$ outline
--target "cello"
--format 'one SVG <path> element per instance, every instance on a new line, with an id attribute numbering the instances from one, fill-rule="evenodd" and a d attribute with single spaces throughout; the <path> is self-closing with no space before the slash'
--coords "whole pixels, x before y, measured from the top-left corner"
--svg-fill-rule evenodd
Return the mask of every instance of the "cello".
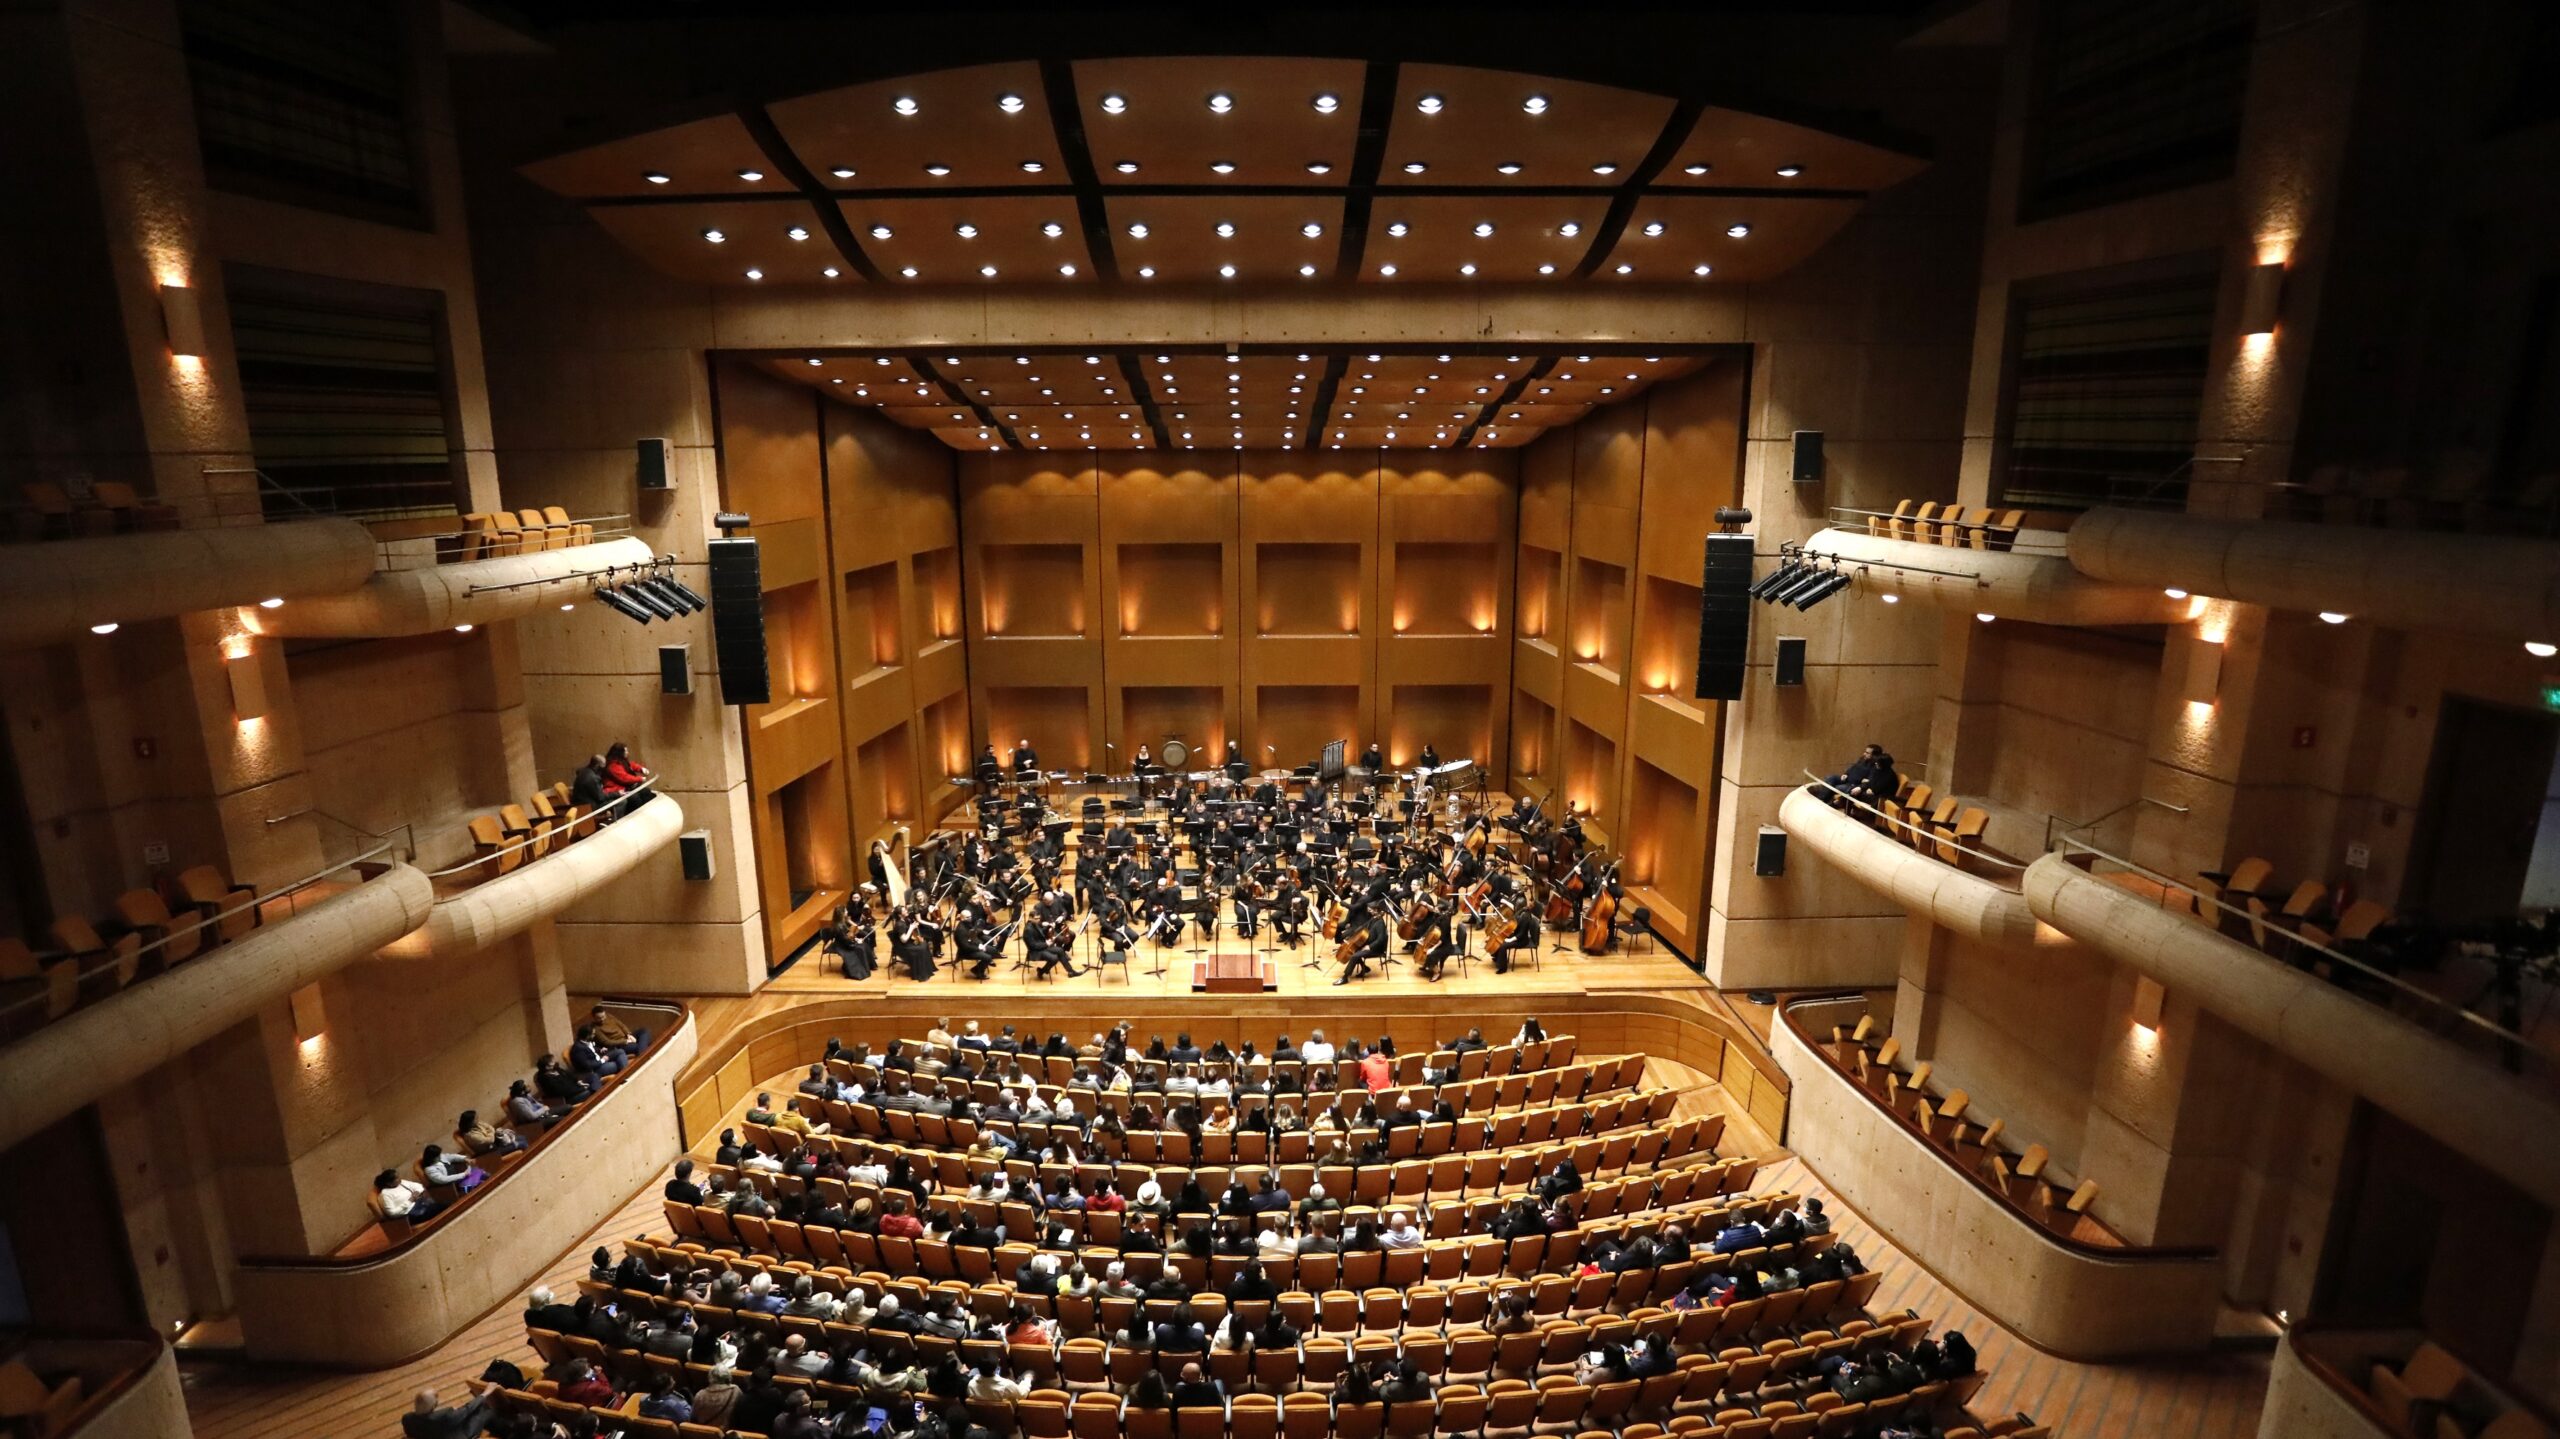
<path id="1" fill-rule="evenodd" d="M 1578 858 L 1570 871 L 1552 886 L 1544 916 L 1545 922 L 1553 927 L 1570 923 L 1587 889 L 1585 874 L 1587 857 Z"/>
<path id="2" fill-rule="evenodd" d="M 1582 951 L 1587 955 L 1605 954 L 1614 945 L 1616 916 L 1620 902 L 1620 888 L 1618 882 L 1618 864 L 1614 862 L 1607 867 L 1585 912 L 1580 942 Z"/>

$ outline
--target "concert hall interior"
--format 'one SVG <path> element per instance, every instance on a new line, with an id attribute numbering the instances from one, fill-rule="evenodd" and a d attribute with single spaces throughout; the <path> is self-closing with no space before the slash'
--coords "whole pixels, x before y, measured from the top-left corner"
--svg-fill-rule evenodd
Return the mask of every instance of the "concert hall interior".
<path id="1" fill-rule="evenodd" d="M 0 1233 L 0 1436 L 1047 1439 L 2534 1438 L 2560 1427 L 2560 6 L 2521 0 L 1703 0 L 1673 8 L 898 9 L 768 0 L 20 0 L 0 17 Z"/>

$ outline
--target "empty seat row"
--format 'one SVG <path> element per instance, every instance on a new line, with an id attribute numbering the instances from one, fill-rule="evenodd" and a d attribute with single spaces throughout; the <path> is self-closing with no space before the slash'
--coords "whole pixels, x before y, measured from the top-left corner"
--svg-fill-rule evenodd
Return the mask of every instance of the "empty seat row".
<path id="1" fill-rule="evenodd" d="M 595 526 L 590 522 L 573 520 L 561 506 L 464 514 L 458 542 L 443 547 L 439 557 L 448 562 L 465 562 L 593 543 Z"/>
<path id="2" fill-rule="evenodd" d="M 0 937 L 0 1039 L 17 1037 L 117 991 L 143 977 L 156 974 L 250 932 L 262 921 L 255 889 L 233 883 L 212 865 L 191 867 L 176 877 L 179 905 L 175 910 L 157 889 L 136 887 L 117 898 L 114 915 L 102 923 L 77 915 L 64 916 L 49 926 L 48 946 L 40 951 L 19 938 Z"/>
<path id="3" fill-rule="evenodd" d="M 1938 502 L 1903 499 L 1890 515 L 1869 516 L 1868 533 L 1888 538 L 1954 547 L 2004 551 L 2012 549 L 2023 523 L 2023 511 L 2014 509 L 1996 511 Z"/>
<path id="4" fill-rule="evenodd" d="M 174 529 L 180 526 L 180 514 L 174 507 L 143 500 L 129 483 L 102 481 L 92 484 L 86 499 L 74 499 L 64 486 L 52 482 L 32 481 L 21 485 L 22 506 L 13 513 L 12 539 L 31 541 Z"/>
<path id="5" fill-rule="evenodd" d="M 1865 1015 L 1853 1027 L 1833 1026 L 1830 1058 L 1953 1161 L 1969 1167 L 2012 1203 L 2065 1233 L 2074 1227 L 2060 1215 L 2086 1215 L 2101 1189 L 2093 1178 L 2065 1187 L 2049 1178 L 2051 1156 L 2045 1144 L 2033 1143 L 2013 1157 L 2004 1145 L 2006 1125 L 2000 1117 L 1976 1122 L 1966 1090 L 1931 1091 L 1934 1063 L 1920 1060 L 1906 1073 L 1897 1067 L 1903 1051 L 1898 1035 L 1869 1045 L 1878 1028 L 1872 1015 Z"/>
<path id="6" fill-rule="evenodd" d="M 1937 795 L 1930 786 L 1901 775 L 1897 795 L 1878 806 L 1892 834 L 1916 850 L 1933 855 L 1948 864 L 1961 866 L 1968 849 L 1981 849 L 1990 816 L 1982 808 L 1963 805 L 1955 795 Z"/>
<path id="7" fill-rule="evenodd" d="M 574 840 L 592 835 L 601 821 L 588 807 L 570 803 L 570 787 L 564 780 L 528 796 L 521 804 L 509 803 L 493 813 L 474 817 L 468 824 L 476 858 L 496 857 L 492 864 L 478 866 L 471 875 L 474 880 L 507 873 Z"/>

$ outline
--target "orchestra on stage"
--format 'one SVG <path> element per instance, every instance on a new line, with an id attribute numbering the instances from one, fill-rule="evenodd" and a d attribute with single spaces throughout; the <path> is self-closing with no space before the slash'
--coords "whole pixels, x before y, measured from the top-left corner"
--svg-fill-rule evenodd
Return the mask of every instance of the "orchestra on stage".
<path id="1" fill-rule="evenodd" d="M 1554 816 L 1533 799 L 1495 815 L 1472 760 L 1443 763 L 1427 743 L 1411 767 L 1391 771 L 1374 743 L 1349 767 L 1337 742 L 1318 766 L 1254 770 L 1232 741 L 1214 768 L 1182 768 L 1202 756 L 1171 740 L 1159 756 L 1141 745 L 1125 775 L 1049 773 L 1025 739 L 1004 764 L 991 744 L 979 754 L 972 780 L 975 827 L 941 830 L 913 846 L 903 867 L 883 840 L 872 844 L 868 880 L 833 916 L 821 940 L 848 979 L 876 973 L 884 941 L 893 973 L 921 983 L 943 972 L 986 981 L 1000 964 L 1039 979 L 1079 976 L 1100 965 L 1150 954 L 1215 949 L 1222 928 L 1248 946 L 1302 953 L 1302 968 L 1332 971 L 1339 986 L 1408 962 L 1429 982 L 1480 956 L 1499 974 L 1536 959 L 1547 936 L 1576 940 L 1585 954 L 1609 953 L 1627 921 L 1617 862 L 1592 849 L 1575 805 Z"/>

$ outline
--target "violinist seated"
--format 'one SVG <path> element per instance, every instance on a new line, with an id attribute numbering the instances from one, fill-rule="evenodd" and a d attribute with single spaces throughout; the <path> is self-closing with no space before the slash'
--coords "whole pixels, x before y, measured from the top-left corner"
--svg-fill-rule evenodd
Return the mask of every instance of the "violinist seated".
<path id="1" fill-rule="evenodd" d="M 1084 972 L 1074 964 L 1072 957 L 1073 931 L 1063 918 L 1033 923 L 1026 939 L 1026 955 L 1037 965 L 1037 977 L 1047 979 L 1056 968 L 1063 967 L 1070 978 L 1078 977 Z"/>
<path id="2" fill-rule="evenodd" d="M 1869 743 L 1857 760 L 1842 773 L 1827 778 L 1824 799 L 1835 808 L 1848 808 L 1851 801 L 1872 807 L 1899 794 L 1900 782 L 1893 758 L 1880 744 Z"/>
<path id="3" fill-rule="evenodd" d="M 1002 943 L 998 929 L 972 906 L 960 911 L 953 928 L 955 962 L 969 965 L 969 978 L 985 981 L 1001 951 Z"/>
<path id="4" fill-rule="evenodd" d="M 1280 943 L 1294 949 L 1301 941 L 1301 930 L 1308 920 L 1308 908 L 1306 898 L 1295 883 L 1284 878 L 1275 891 L 1268 905 L 1269 917 Z"/>

